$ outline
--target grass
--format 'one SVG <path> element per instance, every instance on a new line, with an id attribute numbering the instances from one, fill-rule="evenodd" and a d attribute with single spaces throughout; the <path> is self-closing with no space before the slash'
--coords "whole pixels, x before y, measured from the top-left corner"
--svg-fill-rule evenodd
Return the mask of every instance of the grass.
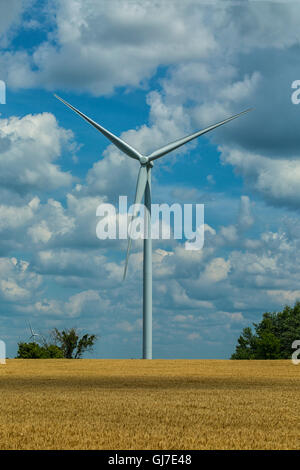
<path id="1" fill-rule="evenodd" d="M 8 360 L 6 365 L 0 365 L 0 449 L 179 449 L 299 449 L 300 387 L 300 368 L 287 361 L 226 361 L 204 360 Z"/>

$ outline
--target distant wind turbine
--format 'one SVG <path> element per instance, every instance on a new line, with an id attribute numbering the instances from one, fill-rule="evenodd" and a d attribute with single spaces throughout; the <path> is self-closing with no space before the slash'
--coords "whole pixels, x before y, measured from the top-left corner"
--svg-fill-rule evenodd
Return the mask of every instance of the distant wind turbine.
<path id="1" fill-rule="evenodd" d="M 34 341 L 35 337 L 40 337 L 41 335 L 37 333 L 35 333 L 29 321 L 27 321 L 30 331 L 31 335 L 28 339 L 29 340 L 33 339 Z"/>
<path id="2" fill-rule="evenodd" d="M 143 155 L 138 151 L 115 135 L 94 121 L 57 95 L 54 96 L 92 125 L 106 137 L 120 150 L 128 156 L 139 161 L 140 165 L 139 172 L 137 180 L 133 218 L 137 215 L 136 205 L 141 203 L 144 196 L 145 216 L 145 231 L 144 246 L 143 269 L 143 359 L 152 359 L 152 251 L 151 228 L 151 172 L 153 165 L 153 161 L 160 158 L 194 139 L 209 132 L 218 127 L 250 111 L 249 109 L 187 136 L 172 142 L 156 150 L 147 156 Z M 127 271 L 129 255 L 131 246 L 131 237 L 129 236 L 123 279 L 125 279 Z"/>

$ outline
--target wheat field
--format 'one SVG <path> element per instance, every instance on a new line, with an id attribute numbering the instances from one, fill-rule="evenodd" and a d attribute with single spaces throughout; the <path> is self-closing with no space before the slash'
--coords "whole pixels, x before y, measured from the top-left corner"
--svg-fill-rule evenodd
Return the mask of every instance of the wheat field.
<path id="1" fill-rule="evenodd" d="M 287 361 L 166 360 L 8 360 L 6 365 L 0 365 L 0 449 L 156 449 L 299 449 L 300 389 L 300 368 Z"/>

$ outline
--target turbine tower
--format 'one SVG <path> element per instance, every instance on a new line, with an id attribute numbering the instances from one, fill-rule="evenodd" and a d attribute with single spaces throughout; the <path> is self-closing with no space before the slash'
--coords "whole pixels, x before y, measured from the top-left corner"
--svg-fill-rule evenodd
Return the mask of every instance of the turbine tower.
<path id="1" fill-rule="evenodd" d="M 208 127 L 172 142 L 156 150 L 149 155 L 145 156 L 121 139 L 94 121 L 67 102 L 55 94 L 54 96 L 92 125 L 114 144 L 117 148 L 130 157 L 137 160 L 140 164 L 139 172 L 137 180 L 135 199 L 135 208 L 137 204 L 141 204 L 144 196 L 144 201 L 145 213 L 144 217 L 145 223 L 144 248 L 143 267 L 143 359 L 152 359 L 152 251 L 151 228 L 151 173 L 153 166 L 153 161 L 160 158 L 194 139 L 211 131 L 252 110 L 251 108 Z M 131 238 L 129 235 L 123 280 L 126 276 L 131 245 Z M 132 218 L 136 217 L 137 211 L 135 209 Z"/>

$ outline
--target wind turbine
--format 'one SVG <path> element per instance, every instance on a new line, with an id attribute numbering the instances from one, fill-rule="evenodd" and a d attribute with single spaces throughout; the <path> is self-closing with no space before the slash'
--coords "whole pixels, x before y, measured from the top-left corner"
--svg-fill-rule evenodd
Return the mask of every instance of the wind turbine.
<path id="1" fill-rule="evenodd" d="M 35 337 L 37 337 L 41 336 L 37 333 L 35 333 L 31 326 L 30 322 L 28 321 L 27 321 L 31 334 L 31 336 L 27 339 L 31 340 L 33 338 L 34 341 Z"/>
<path id="2" fill-rule="evenodd" d="M 152 251 L 151 228 L 151 172 L 153 165 L 153 161 L 160 158 L 194 139 L 209 132 L 218 127 L 252 110 L 251 108 L 208 127 L 172 142 L 158 149 L 146 156 L 142 154 L 127 143 L 97 123 L 67 102 L 55 94 L 54 96 L 75 112 L 93 126 L 112 142 L 116 147 L 128 156 L 139 161 L 140 165 L 136 188 L 135 201 L 135 209 L 141 203 L 144 196 L 145 216 L 144 214 L 145 226 L 143 269 L 143 359 L 152 359 Z M 129 236 L 123 279 L 125 279 L 127 271 L 129 255 L 131 246 L 131 237 Z M 136 215 L 136 209 L 133 214 L 133 219 Z"/>

